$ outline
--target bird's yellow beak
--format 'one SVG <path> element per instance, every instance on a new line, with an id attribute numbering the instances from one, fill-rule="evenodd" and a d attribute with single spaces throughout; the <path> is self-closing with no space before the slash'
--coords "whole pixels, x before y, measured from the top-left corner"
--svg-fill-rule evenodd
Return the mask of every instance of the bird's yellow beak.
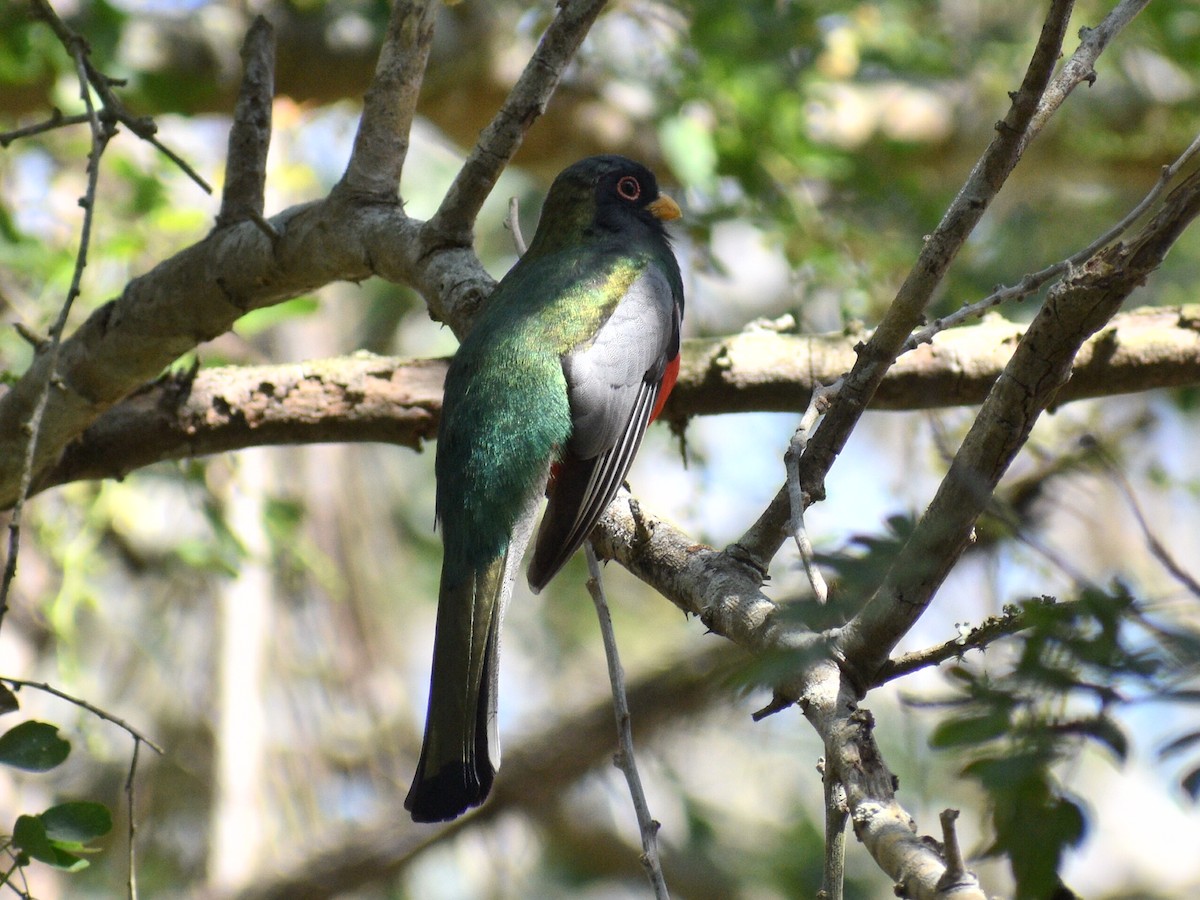
<path id="1" fill-rule="evenodd" d="M 663 221 L 671 221 L 682 217 L 682 212 L 678 204 L 669 196 L 665 194 L 660 194 L 657 199 L 647 205 L 647 209 L 657 218 Z"/>

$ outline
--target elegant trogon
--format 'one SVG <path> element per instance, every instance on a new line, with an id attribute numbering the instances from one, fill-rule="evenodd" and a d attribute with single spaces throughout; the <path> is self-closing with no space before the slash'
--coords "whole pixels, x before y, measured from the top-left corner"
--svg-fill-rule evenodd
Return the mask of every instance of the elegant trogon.
<path id="1" fill-rule="evenodd" d="M 663 224 L 681 214 L 676 202 L 659 192 L 654 175 L 641 165 L 618 155 L 587 157 L 563 171 L 550 187 L 535 236 L 524 255 L 501 281 L 453 359 L 447 373 L 436 457 L 436 509 L 444 544 L 427 722 L 419 763 L 405 805 L 415 821 L 448 821 L 487 798 L 500 758 L 496 727 L 498 649 L 503 613 L 543 495 L 549 497 L 527 572 L 532 589 L 540 591 L 583 543 L 623 481 L 647 427 L 661 409 L 678 371 L 683 294 L 681 275 Z"/>

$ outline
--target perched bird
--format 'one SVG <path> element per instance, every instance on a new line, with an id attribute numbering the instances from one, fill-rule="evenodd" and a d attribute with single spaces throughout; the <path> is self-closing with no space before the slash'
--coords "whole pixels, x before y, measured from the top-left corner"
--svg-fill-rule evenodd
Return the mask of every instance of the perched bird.
<path id="1" fill-rule="evenodd" d="M 448 821 L 486 799 L 501 758 L 496 730 L 498 647 L 503 613 L 543 495 L 549 496 L 527 575 L 534 592 L 543 588 L 585 540 L 622 483 L 646 429 L 661 409 L 678 373 L 683 295 L 681 275 L 663 223 L 681 216 L 676 202 L 659 192 L 654 175 L 642 165 L 617 155 L 589 157 L 565 169 L 551 185 L 535 235 L 526 253 L 501 281 L 452 361 L 447 375 L 436 457 L 436 509 L 444 546 L 427 722 L 420 759 L 405 805 L 416 822 Z"/>

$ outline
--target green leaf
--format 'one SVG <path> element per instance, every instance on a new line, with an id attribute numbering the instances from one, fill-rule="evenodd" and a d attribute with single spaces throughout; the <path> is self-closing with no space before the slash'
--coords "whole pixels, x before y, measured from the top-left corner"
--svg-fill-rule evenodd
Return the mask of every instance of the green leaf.
<path id="1" fill-rule="evenodd" d="M 15 711 L 19 709 L 19 702 L 15 692 L 10 689 L 4 684 L 0 684 L 0 715 Z"/>
<path id="2" fill-rule="evenodd" d="M 48 836 L 54 842 L 58 844 L 72 843 L 82 845 L 89 841 L 107 835 L 112 830 L 112 820 L 111 813 L 103 804 L 85 801 L 77 801 L 62 804 L 52 807 L 40 815 Z"/>
<path id="3" fill-rule="evenodd" d="M 44 826 L 39 817 L 26 815 L 21 815 L 17 819 L 13 829 L 12 840 L 13 845 L 33 858 L 46 862 L 52 862 L 55 858 L 54 848 L 48 837 Z"/>
<path id="4" fill-rule="evenodd" d="M 70 744 L 58 736 L 58 727 L 51 724 L 33 721 L 28 721 L 16 726 L 0 737 L 0 762 L 24 770 L 38 772 L 50 770 L 62 763 L 70 753 Z"/>
<path id="5" fill-rule="evenodd" d="M 56 868 L 68 871 L 76 871 L 88 866 L 89 863 L 49 838 L 45 824 L 40 816 L 21 815 L 17 820 L 14 827 L 12 840 L 13 846 L 32 858 Z"/>

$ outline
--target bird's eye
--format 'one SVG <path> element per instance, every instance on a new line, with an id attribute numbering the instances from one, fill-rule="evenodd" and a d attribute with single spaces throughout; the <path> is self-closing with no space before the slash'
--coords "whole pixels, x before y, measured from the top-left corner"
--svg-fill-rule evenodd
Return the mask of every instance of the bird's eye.
<path id="1" fill-rule="evenodd" d="M 627 175 L 621 178 L 618 182 L 616 188 L 619 195 L 624 199 L 631 201 L 635 201 L 640 197 L 642 190 L 641 186 L 636 177 Z"/>

